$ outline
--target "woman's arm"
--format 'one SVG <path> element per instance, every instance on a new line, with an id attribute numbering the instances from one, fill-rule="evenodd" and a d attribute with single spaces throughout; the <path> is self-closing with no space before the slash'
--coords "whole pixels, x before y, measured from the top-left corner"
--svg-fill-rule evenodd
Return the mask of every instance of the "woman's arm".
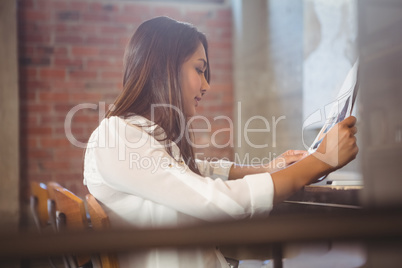
<path id="1" fill-rule="evenodd" d="M 101 186 L 117 193 L 129 196 L 136 200 L 142 200 L 154 203 L 170 209 L 202 220 L 209 221 L 240 219 L 265 215 L 271 210 L 274 192 L 274 186 L 270 174 L 266 173 L 249 175 L 240 180 L 225 181 L 219 178 L 203 177 L 191 171 L 185 163 L 178 162 L 166 152 L 164 145 L 159 142 L 139 128 L 131 126 L 125 121 L 116 117 L 112 117 L 102 121 L 89 143 L 94 145 L 86 151 L 84 175 L 89 189 Z"/>
<path id="2" fill-rule="evenodd" d="M 247 175 L 262 173 L 273 173 L 287 167 L 292 164 L 298 161 L 307 156 L 307 152 L 303 150 L 288 150 L 267 164 L 255 165 L 243 165 L 233 164 L 230 170 L 229 175 L 229 180 L 233 180 L 242 178 Z"/>
<path id="3" fill-rule="evenodd" d="M 342 167 L 355 158 L 358 152 L 358 148 L 356 144 L 356 139 L 355 135 L 357 131 L 355 126 L 356 118 L 352 116 L 347 118 L 333 127 L 324 138 L 317 151 L 305 158 L 287 168 L 271 174 L 274 186 L 274 203 L 281 202 L 292 194 L 300 189 L 305 185 L 311 183 L 324 175 Z"/>
<path id="4" fill-rule="evenodd" d="M 309 155 L 309 156 L 289 167 L 279 171 L 271 174 L 274 186 L 274 196 L 273 203 L 276 204 L 284 200 L 299 190 L 304 186 L 314 181 L 328 173 L 328 165 L 327 165 L 313 155 Z"/>
<path id="5" fill-rule="evenodd" d="M 358 131 L 355 126 L 356 118 L 352 116 L 334 126 L 326 136 L 315 153 L 306 157 L 305 151 L 289 151 L 272 161 L 271 169 L 266 166 L 245 166 L 233 165 L 229 174 L 229 179 L 235 179 L 244 177 L 246 175 L 267 172 L 271 173 L 274 186 L 274 204 L 282 201 L 300 189 L 305 185 L 309 184 L 321 177 L 337 169 L 341 168 L 356 157 L 358 150 L 356 143 L 355 133 Z M 272 167 L 277 168 L 273 172 L 269 172 L 274 169 Z"/>

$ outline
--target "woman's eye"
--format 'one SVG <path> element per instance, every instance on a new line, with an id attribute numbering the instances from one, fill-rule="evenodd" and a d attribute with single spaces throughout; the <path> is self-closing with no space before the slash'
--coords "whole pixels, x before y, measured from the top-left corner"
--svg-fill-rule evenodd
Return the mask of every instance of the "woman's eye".
<path id="1" fill-rule="evenodd" d="M 196 69 L 197 73 L 200 74 L 204 73 L 201 69 L 197 68 Z"/>

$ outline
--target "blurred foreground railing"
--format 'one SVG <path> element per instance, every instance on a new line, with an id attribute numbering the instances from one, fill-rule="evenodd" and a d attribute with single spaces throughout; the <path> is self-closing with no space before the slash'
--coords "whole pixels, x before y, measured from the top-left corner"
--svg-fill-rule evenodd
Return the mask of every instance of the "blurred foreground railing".
<path id="1" fill-rule="evenodd" d="M 402 241 L 402 209 L 389 209 L 385 210 L 357 210 L 345 213 L 289 215 L 272 216 L 264 220 L 253 220 L 207 224 L 200 226 L 189 227 L 177 229 L 153 229 L 141 230 L 135 229 L 113 230 L 98 232 L 93 231 L 83 232 L 48 233 L 40 234 L 23 232 L 10 234 L 4 233 L 0 234 L 0 259 L 16 259 L 49 256 L 72 253 L 118 252 L 156 247 L 168 247 L 237 246 L 267 246 L 289 242 L 329 240 L 356 240 L 360 241 L 389 240 Z"/>

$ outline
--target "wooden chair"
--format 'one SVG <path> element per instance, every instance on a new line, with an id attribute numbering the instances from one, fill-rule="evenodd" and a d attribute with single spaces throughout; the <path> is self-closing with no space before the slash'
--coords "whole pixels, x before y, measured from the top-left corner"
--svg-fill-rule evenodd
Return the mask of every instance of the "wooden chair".
<path id="1" fill-rule="evenodd" d="M 95 197 L 90 194 L 86 194 L 86 200 L 88 212 L 90 216 L 92 228 L 97 231 L 106 230 L 110 228 L 110 223 L 108 217 L 101 206 L 95 198 Z M 100 254 L 101 268 L 118 268 L 119 266 L 116 254 Z"/>
<path id="2" fill-rule="evenodd" d="M 47 185 L 49 194 L 49 198 L 48 207 L 50 220 L 57 231 L 70 231 L 85 230 L 89 228 L 84 201 L 80 198 L 68 190 L 57 183 L 53 182 L 49 182 Z M 65 256 L 65 266 L 72 267 L 91 267 L 91 256 L 85 255 L 81 256 Z"/>
<path id="3" fill-rule="evenodd" d="M 50 221 L 49 217 L 47 204 L 48 204 L 49 195 L 48 190 L 46 184 L 34 181 L 30 183 L 31 196 L 30 194 L 30 208 L 37 230 L 41 233 L 48 230 L 49 225 L 50 227 Z M 49 257 L 48 259 L 49 265 L 52 268 L 56 267 L 57 260 Z"/>
<path id="4" fill-rule="evenodd" d="M 42 232 L 42 229 L 49 226 L 49 217 L 47 207 L 47 203 L 49 196 L 48 192 L 47 187 L 44 183 L 40 183 L 34 181 L 30 183 L 31 188 L 30 205 L 31 212 L 36 226 L 39 232 Z"/>

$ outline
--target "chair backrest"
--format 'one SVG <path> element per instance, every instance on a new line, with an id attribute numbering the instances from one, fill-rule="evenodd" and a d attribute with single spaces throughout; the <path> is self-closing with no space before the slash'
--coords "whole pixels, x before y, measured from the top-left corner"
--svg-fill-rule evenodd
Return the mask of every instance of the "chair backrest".
<path id="1" fill-rule="evenodd" d="M 110 224 L 108 216 L 93 195 L 87 193 L 86 198 L 87 207 L 91 220 L 92 228 L 97 231 L 106 230 L 110 228 Z M 102 268 L 118 268 L 119 266 L 117 258 L 115 254 L 101 254 L 100 257 Z"/>
<path id="2" fill-rule="evenodd" d="M 41 183 L 34 181 L 30 183 L 31 191 L 30 203 L 31 207 L 31 211 L 38 229 L 40 230 L 45 227 L 48 226 L 49 222 L 49 217 L 47 207 L 47 203 L 49 196 L 49 192 L 48 194 L 47 186 L 43 183 Z"/>
<path id="3" fill-rule="evenodd" d="M 51 182 L 47 184 L 49 191 L 49 198 L 55 200 L 56 210 L 59 215 L 60 213 L 64 214 L 66 219 L 64 228 L 68 230 L 84 230 L 88 228 L 88 221 L 86 217 L 86 213 L 84 201 L 80 198 L 65 188 L 59 185 L 58 183 Z"/>
<path id="4" fill-rule="evenodd" d="M 69 231 L 85 230 L 89 228 L 84 201 L 73 193 L 68 190 L 57 183 L 53 182 L 47 183 L 49 195 L 49 213 L 52 214 L 56 211 L 56 223 L 58 231 L 71 230 Z M 91 262 L 91 256 L 87 255 L 80 255 L 74 257 L 68 256 L 69 262 L 72 257 L 77 266 L 82 266 Z M 51 214 L 49 217 L 52 218 Z"/>

